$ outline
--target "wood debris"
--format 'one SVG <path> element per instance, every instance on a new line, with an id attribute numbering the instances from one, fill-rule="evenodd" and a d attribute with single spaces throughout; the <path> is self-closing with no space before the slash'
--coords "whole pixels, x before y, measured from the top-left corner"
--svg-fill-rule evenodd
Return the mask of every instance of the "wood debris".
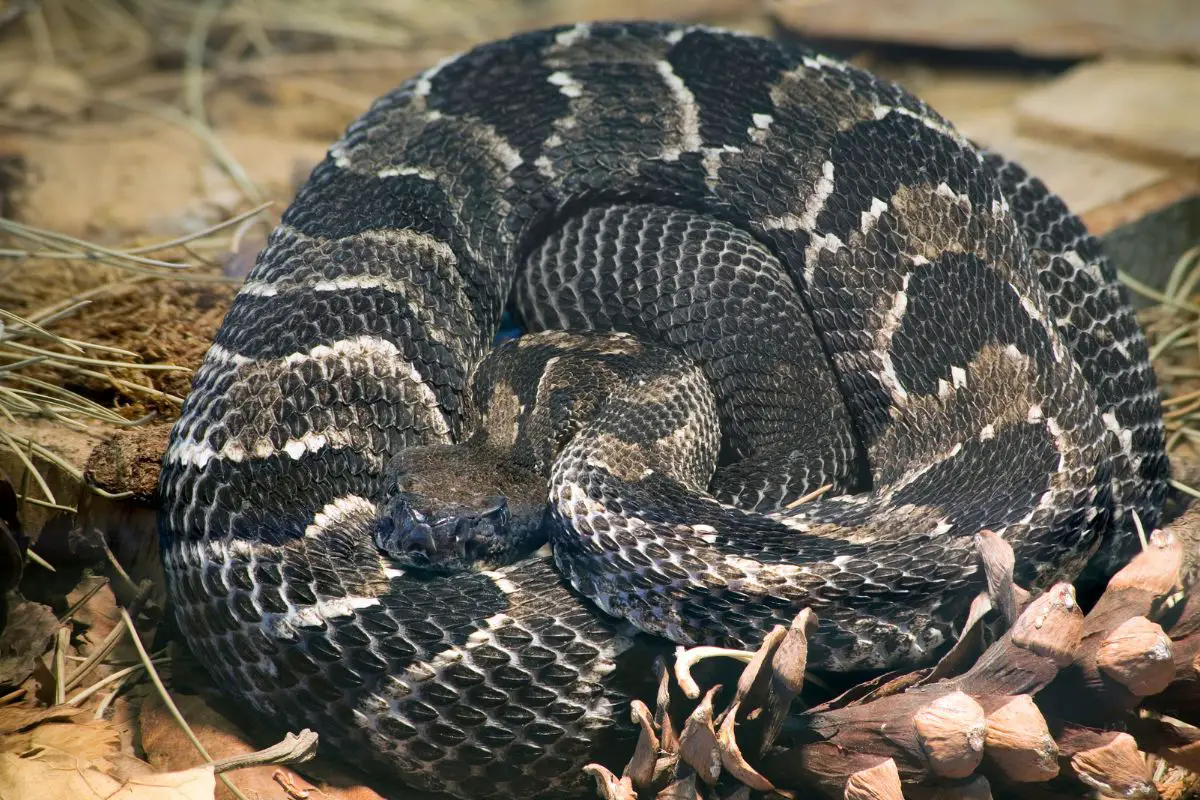
<path id="1" fill-rule="evenodd" d="M 1094 796 L 1130 798 L 1158 797 L 1153 765 L 1159 761 L 1184 769 L 1200 768 L 1200 728 L 1152 709 L 1156 699 L 1193 713 L 1200 708 L 1200 615 L 1182 590 L 1185 540 L 1191 541 L 1200 525 L 1200 509 L 1190 509 L 1169 528 L 1155 532 L 1085 615 L 1070 584 L 1059 584 L 1035 596 L 1013 583 L 1013 551 L 1001 537 L 985 531 L 976 541 L 987 586 L 975 603 L 961 641 L 935 667 L 880 677 L 805 710 L 795 704 L 807 666 L 807 638 L 817 620 L 805 609 L 790 627 L 773 628 L 755 653 L 709 647 L 680 650 L 674 670 L 664 670 L 656 712 L 638 704 L 632 716 L 642 729 L 638 750 L 621 778 L 598 770 L 605 798 L 724 798 L 744 789 L 802 798 L 812 792 L 856 800 L 909 798 L 957 800 L 1011 795 L 1049 800 Z M 742 665 L 734 693 L 698 681 L 693 669 L 711 658 Z M 1003 631 L 988 648 L 976 634 L 985 628 Z M 682 719 L 682 736 L 673 735 L 672 720 Z"/>

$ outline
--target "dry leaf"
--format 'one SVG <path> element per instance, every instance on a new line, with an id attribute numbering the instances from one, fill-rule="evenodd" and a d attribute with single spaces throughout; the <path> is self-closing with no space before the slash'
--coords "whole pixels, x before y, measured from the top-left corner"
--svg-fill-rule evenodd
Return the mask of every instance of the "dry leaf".
<path id="1" fill-rule="evenodd" d="M 51 750 L 87 760 L 99 759 L 119 749 L 119 731 L 111 723 L 101 720 L 71 721 L 82 712 L 76 708 L 55 707 L 40 709 L 23 706 L 0 708 L 0 751 L 20 754 L 35 750 Z"/>
<path id="2" fill-rule="evenodd" d="M 104 800 L 120 789 L 122 784 L 91 765 L 82 764 L 76 759 L 64 753 L 47 753 L 26 759 L 10 753 L 2 753 L 0 757 L 0 800 L 29 800 L 34 797 L 40 800 Z"/>
<path id="3" fill-rule="evenodd" d="M 88 628 L 83 636 L 84 645 L 81 649 L 82 655 L 89 655 L 117 625 L 121 624 L 116 598 L 108 581 L 103 578 L 94 577 L 82 582 L 66 596 L 67 605 L 73 607 L 99 580 L 105 583 L 73 614 L 72 621 Z"/>
<path id="4" fill-rule="evenodd" d="M 69 720 L 82 713 L 82 709 L 65 706 L 59 706 L 46 708 L 12 704 L 7 706 L 0 707 L 0 737 L 15 733 L 29 730 L 43 723 Z M 0 749 L 12 749 L 4 746 L 0 741 Z"/>
<path id="5" fill-rule="evenodd" d="M 56 616 L 50 608 L 41 604 L 22 600 L 13 604 L 9 610 L 9 623 L 0 634 L 0 687 L 18 685 L 31 675 L 50 644 L 58 627 Z"/>
<path id="6" fill-rule="evenodd" d="M 278 774 L 295 786 L 299 792 L 307 791 L 324 800 L 382 800 L 381 796 L 366 786 L 356 785 L 356 776 L 340 775 L 326 765 L 319 771 L 310 763 L 305 765 L 305 773 L 315 773 L 309 781 L 288 767 L 266 765 L 241 769 L 228 773 L 228 777 L 249 797 L 275 798 L 282 796 Z M 201 757 L 176 723 L 165 710 L 159 697 L 153 694 L 142 706 L 140 716 L 141 745 L 150 763 L 160 770 L 179 770 L 198 765 Z M 236 725 L 198 696 L 179 694 L 173 696 L 180 710 L 215 761 L 258 750 Z M 233 798 L 227 788 L 220 784 L 217 798 Z M 415 792 L 404 797 L 423 797 Z"/>
<path id="7" fill-rule="evenodd" d="M 22 739 L 27 743 L 22 750 L 43 749 L 54 749 L 88 761 L 102 758 L 112 751 L 119 749 L 119 733 L 113 727 L 103 720 L 90 720 L 86 722 L 62 723 L 50 723 L 37 726 L 28 733 L 12 738 Z"/>
<path id="8" fill-rule="evenodd" d="M 213 800 L 216 786 L 215 776 L 212 767 L 208 764 L 185 770 L 166 773 L 156 773 L 132 778 L 115 793 L 110 796 L 110 800 Z"/>
<path id="9" fill-rule="evenodd" d="M 145 775 L 133 778 L 123 784 L 88 762 L 60 752 L 42 752 L 32 757 L 22 758 L 10 753 L 0 754 L 0 800 L 133 800 L 213 800 L 215 789 L 215 777 L 211 766 L 206 765 L 178 772 Z"/>

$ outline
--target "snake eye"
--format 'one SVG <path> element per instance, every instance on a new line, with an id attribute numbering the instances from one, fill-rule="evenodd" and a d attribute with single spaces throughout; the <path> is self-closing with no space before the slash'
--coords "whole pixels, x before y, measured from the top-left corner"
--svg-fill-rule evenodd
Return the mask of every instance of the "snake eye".
<path id="1" fill-rule="evenodd" d="M 480 519 L 498 529 L 503 529 L 507 527 L 509 519 L 509 512 L 508 499 L 503 496 L 489 496 L 483 500 L 479 514 Z"/>

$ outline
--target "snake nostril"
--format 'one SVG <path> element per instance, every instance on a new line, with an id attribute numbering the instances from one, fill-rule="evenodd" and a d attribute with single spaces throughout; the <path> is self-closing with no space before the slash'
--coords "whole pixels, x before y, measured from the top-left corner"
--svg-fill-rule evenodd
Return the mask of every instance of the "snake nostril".
<path id="1" fill-rule="evenodd" d="M 410 523 L 406 541 L 404 549 L 410 552 L 426 553 L 431 555 L 437 552 L 436 538 L 430 525 Z"/>

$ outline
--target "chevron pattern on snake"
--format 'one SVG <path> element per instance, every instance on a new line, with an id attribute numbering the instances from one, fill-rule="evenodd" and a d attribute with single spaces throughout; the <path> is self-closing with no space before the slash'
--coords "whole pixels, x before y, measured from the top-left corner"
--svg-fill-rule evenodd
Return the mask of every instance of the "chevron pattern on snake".
<path id="1" fill-rule="evenodd" d="M 224 689 L 281 726 L 318 728 L 324 742 L 410 785 L 469 797 L 568 794 L 579 789 L 580 765 L 628 747 L 628 706 L 665 642 L 748 645 L 807 605 L 820 615 L 811 666 L 835 670 L 922 664 L 950 639 L 980 581 L 972 536 L 990 527 L 1014 545 L 1020 582 L 1035 587 L 1075 576 L 1090 557 L 1111 565 L 1129 552 L 1133 515 L 1154 526 L 1168 477 L 1158 397 L 1144 341 L 1113 270 L 1081 224 L 1044 185 L 1001 156 L 979 150 L 920 100 L 858 68 L 798 46 L 700 27 L 611 23 L 560 27 L 481 46 L 422 73 L 380 99 L 331 148 L 282 218 L 213 342 L 174 430 L 161 479 L 161 541 L 171 596 L 183 633 Z M 492 351 L 504 309 L 515 311 L 527 334 Z"/>

